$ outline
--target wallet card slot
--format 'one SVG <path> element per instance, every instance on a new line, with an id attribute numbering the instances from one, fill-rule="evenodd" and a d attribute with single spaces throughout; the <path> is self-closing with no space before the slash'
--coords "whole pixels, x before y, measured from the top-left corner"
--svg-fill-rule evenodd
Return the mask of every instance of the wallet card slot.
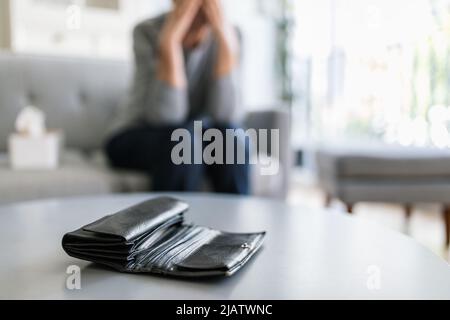
<path id="1" fill-rule="evenodd" d="M 70 247 L 66 247 L 71 251 L 74 251 L 83 252 L 87 254 L 91 254 L 89 253 L 96 254 L 107 254 L 113 256 L 129 256 L 129 251 L 123 248 L 102 248 L 98 247 L 96 248 L 92 247 L 88 248 L 73 247 L 69 246 Z"/>
<path id="2" fill-rule="evenodd" d="M 167 254 L 170 249 L 174 247 L 187 233 L 189 230 L 185 226 L 181 226 L 181 227 L 168 230 L 169 237 L 161 237 L 166 240 L 160 242 L 154 246 L 143 256 L 138 259 L 137 265 L 138 269 L 146 265 L 147 269 L 150 265 L 150 268 L 156 266 L 160 257 Z"/>
<path id="3" fill-rule="evenodd" d="M 216 231 L 201 227 L 187 226 L 181 226 L 172 231 L 172 235 L 164 241 L 162 241 L 145 255 L 137 259 L 136 268 L 148 270 L 159 269 L 167 270 L 171 268 L 173 264 L 183 259 L 193 251 L 215 236 Z"/>
<path id="4" fill-rule="evenodd" d="M 131 259 L 127 256 L 129 255 L 124 255 L 105 252 L 100 252 L 82 251 L 74 249 L 69 251 L 71 255 L 75 255 L 84 259 L 91 259 L 95 258 L 97 260 L 109 260 L 117 262 L 117 261 L 121 261 L 125 264 Z"/>
<path id="5" fill-rule="evenodd" d="M 101 243 L 105 245 L 111 245 L 123 243 L 123 238 L 118 236 L 113 236 L 104 234 L 100 234 L 82 229 L 77 230 L 67 234 L 63 238 L 63 243 L 91 244 L 96 244 Z"/>
<path id="6" fill-rule="evenodd" d="M 133 246 L 132 251 L 139 251 L 148 249 L 152 245 L 158 240 L 163 232 L 171 227 L 176 225 L 180 225 L 183 221 L 183 215 L 178 215 L 163 223 L 150 232 L 146 234 L 135 240 Z"/>
<path id="7" fill-rule="evenodd" d="M 171 270 L 173 265 L 180 261 L 181 261 L 194 252 L 206 242 L 216 235 L 216 231 L 204 228 L 198 227 L 189 227 L 191 230 L 190 234 L 186 237 L 182 239 L 162 254 L 162 255 L 157 261 L 157 266 L 165 270 Z"/>

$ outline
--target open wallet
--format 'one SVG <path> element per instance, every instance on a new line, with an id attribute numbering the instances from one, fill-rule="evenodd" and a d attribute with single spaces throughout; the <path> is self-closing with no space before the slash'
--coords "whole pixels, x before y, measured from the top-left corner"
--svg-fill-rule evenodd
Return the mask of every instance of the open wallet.
<path id="1" fill-rule="evenodd" d="M 111 215 L 106 216 L 75 231 L 65 234 L 62 241 L 62 245 L 67 254 L 73 257 L 109 266 L 122 272 L 139 273 L 153 273 L 177 276 L 193 277 L 231 275 L 241 268 L 259 249 L 265 236 L 265 232 L 255 233 L 228 233 L 208 228 L 184 223 L 184 214 L 189 208 L 188 203 L 169 197 L 159 197 L 136 205 Z"/>

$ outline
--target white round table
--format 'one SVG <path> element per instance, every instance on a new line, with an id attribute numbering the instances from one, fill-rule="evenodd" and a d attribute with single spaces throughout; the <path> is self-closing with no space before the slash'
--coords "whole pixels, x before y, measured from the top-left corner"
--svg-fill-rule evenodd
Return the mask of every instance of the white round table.
<path id="1" fill-rule="evenodd" d="M 198 224 L 233 232 L 250 232 L 266 230 L 267 234 L 262 250 L 250 260 L 246 266 L 230 278 L 182 279 L 148 275 L 123 274 L 104 267 L 70 257 L 62 250 L 61 241 L 64 234 L 106 215 L 154 196 L 156 194 L 137 194 L 133 195 L 116 195 L 32 202 L 0 207 L 0 299 L 353 299 L 450 299 L 450 266 L 443 260 L 413 240 L 403 235 L 366 222 L 331 211 L 315 210 L 262 199 L 219 195 L 171 194 L 188 202 L 192 206 L 185 218 Z M 81 270 L 81 290 L 69 290 L 66 285 L 68 266 L 77 265 Z"/>

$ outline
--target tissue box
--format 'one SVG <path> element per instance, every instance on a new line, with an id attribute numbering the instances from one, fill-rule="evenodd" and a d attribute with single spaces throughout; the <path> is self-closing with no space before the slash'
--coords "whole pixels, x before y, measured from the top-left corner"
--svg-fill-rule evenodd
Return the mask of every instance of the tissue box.
<path id="1" fill-rule="evenodd" d="M 9 138 L 9 155 L 11 167 L 16 170 L 43 169 L 54 169 L 58 167 L 59 163 L 59 157 L 62 140 L 61 134 L 58 132 L 49 132 L 39 137 L 32 137 L 21 134 L 12 134 Z"/>

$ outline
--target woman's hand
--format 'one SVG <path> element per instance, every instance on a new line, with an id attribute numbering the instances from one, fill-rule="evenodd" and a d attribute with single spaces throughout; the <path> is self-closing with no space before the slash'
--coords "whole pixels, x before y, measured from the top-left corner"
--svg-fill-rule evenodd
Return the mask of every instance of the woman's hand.
<path id="1" fill-rule="evenodd" d="M 214 31 L 214 32 L 219 33 L 225 32 L 224 31 L 225 24 L 221 5 L 218 0 L 203 0 L 202 3 L 203 1 L 202 9 L 205 14 L 207 18 L 209 23 Z"/>
<path id="2" fill-rule="evenodd" d="M 159 50 L 160 59 L 158 69 L 158 78 L 163 81 L 174 87 L 182 88 L 186 86 L 186 78 L 183 57 L 182 42 L 194 20 L 202 4 L 203 0 L 178 0 L 174 8 L 167 18 L 162 30 L 160 37 Z"/>
<path id="3" fill-rule="evenodd" d="M 196 16 L 202 4 L 203 0 L 177 0 L 175 7 L 168 16 L 163 28 L 161 36 L 161 42 L 166 44 L 175 45 L 181 45 L 183 39 L 186 35 Z"/>
<path id="4" fill-rule="evenodd" d="M 219 0 L 203 0 L 202 9 L 217 38 L 219 44 L 219 48 L 215 73 L 218 78 L 229 74 L 234 68 L 237 63 L 237 59 L 239 48 L 237 37 L 235 30 L 225 21 L 222 8 Z"/>

